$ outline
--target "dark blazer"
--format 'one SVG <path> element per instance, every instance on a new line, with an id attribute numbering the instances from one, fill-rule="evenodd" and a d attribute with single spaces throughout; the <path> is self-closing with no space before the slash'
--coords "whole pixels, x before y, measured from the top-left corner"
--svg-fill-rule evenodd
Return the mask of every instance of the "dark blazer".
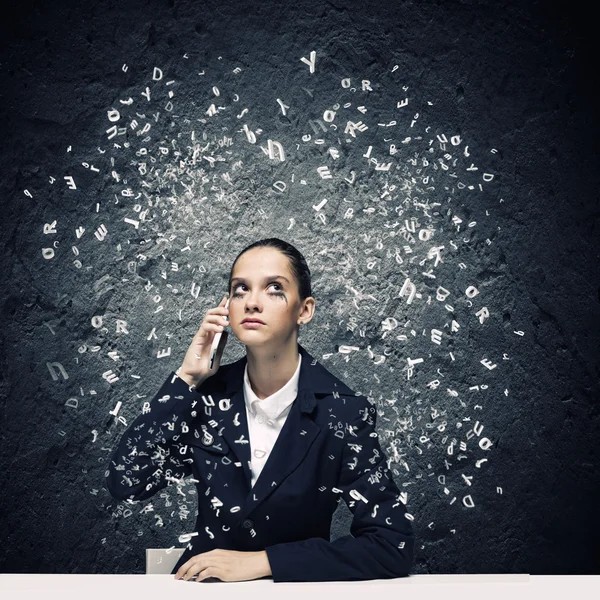
<path id="1" fill-rule="evenodd" d="M 376 431 L 376 409 L 365 396 L 357 395 L 298 344 L 302 356 L 297 397 L 255 486 L 251 488 L 249 436 L 243 388 L 243 376 L 247 357 L 223 366 L 196 389 L 171 372 L 154 398 L 123 434 L 108 466 L 107 488 L 116 500 L 145 500 L 174 481 L 192 475 L 196 481 L 198 513 L 194 536 L 171 573 L 194 555 L 218 548 L 242 551 L 266 550 L 274 582 L 385 579 L 409 575 L 414 553 L 414 534 L 397 486 L 391 476 Z M 352 512 L 351 534 L 329 542 L 332 515 L 342 497 Z"/>

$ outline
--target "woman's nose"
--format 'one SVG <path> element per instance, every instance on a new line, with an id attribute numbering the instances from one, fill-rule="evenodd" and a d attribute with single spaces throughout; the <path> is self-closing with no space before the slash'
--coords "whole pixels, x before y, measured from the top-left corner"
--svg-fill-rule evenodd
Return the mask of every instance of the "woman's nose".
<path id="1" fill-rule="evenodd" d="M 246 308 L 259 306 L 259 303 L 258 294 L 254 295 L 253 294 L 249 294 L 246 298 Z"/>

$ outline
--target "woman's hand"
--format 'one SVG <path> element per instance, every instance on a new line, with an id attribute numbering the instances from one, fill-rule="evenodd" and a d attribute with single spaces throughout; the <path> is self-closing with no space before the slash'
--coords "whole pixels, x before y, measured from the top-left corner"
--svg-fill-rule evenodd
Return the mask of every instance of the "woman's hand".
<path id="1" fill-rule="evenodd" d="M 189 580 L 197 574 L 196 582 L 213 577 L 227 582 L 252 580 L 272 575 L 266 551 L 259 551 L 255 552 L 249 551 L 244 552 L 220 549 L 216 549 L 196 555 L 191 558 L 179 568 L 175 575 L 175 579 Z"/>
<path id="2" fill-rule="evenodd" d="M 215 374 L 218 370 L 225 345 L 227 341 L 228 332 L 223 329 L 230 323 L 226 317 L 230 312 L 225 306 L 227 299 L 227 294 L 218 306 L 208 310 L 201 325 L 187 351 L 179 371 L 178 375 L 190 385 L 196 386 L 205 379 Z M 212 369 L 209 368 L 211 346 L 215 335 L 222 332 Z"/>

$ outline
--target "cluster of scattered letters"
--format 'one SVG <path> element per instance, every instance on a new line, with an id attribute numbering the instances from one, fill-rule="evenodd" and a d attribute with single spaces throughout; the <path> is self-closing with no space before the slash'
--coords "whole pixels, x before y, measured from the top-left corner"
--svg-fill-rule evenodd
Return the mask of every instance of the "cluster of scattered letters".
<path id="1" fill-rule="evenodd" d="M 65 186 L 65 194 L 79 191 L 77 170 L 84 169 L 112 180 L 114 197 L 98 198 L 94 208 L 102 222 L 91 230 L 87 223 L 44 223 L 41 256 L 48 261 L 69 257 L 74 269 L 93 269 L 79 247 L 86 235 L 96 244 L 116 244 L 124 252 L 123 227 L 143 233 L 143 243 L 129 250 L 127 271 L 134 275 L 150 256 L 159 257 L 165 246 L 178 243 L 182 259 L 165 264 L 161 280 L 145 282 L 149 313 L 178 312 L 171 292 L 178 291 L 177 284 L 167 283 L 171 275 L 190 268 L 188 293 L 196 300 L 201 291 L 197 280 L 203 272 L 212 260 L 209 237 L 203 246 L 206 256 L 193 257 L 198 248 L 189 234 L 183 241 L 176 231 L 189 231 L 200 225 L 229 234 L 224 212 L 242 201 L 246 184 L 269 190 L 274 205 L 305 185 L 317 190 L 313 204 L 294 207 L 299 219 L 321 223 L 320 242 L 307 258 L 310 266 L 318 260 L 333 273 L 330 284 L 347 292 L 345 300 L 328 309 L 326 331 L 352 331 L 356 342 L 339 347 L 339 354 L 324 354 L 321 359 L 334 371 L 362 360 L 375 380 L 352 381 L 350 372 L 343 373 L 351 387 L 375 387 L 364 394 L 378 407 L 380 436 L 390 470 L 407 486 L 433 474 L 432 461 L 446 469 L 436 477 L 451 505 L 458 500 L 465 508 L 476 505 L 468 490 L 476 473 L 488 459 L 493 443 L 484 433 L 483 419 L 469 416 L 452 423 L 455 406 L 449 411 L 436 395 L 437 408 L 425 398 L 426 392 L 447 388 L 442 402 L 467 408 L 463 393 L 486 393 L 488 382 L 459 391 L 443 381 L 446 375 L 430 358 L 460 327 L 454 309 L 464 307 L 469 327 L 483 326 L 491 315 L 475 284 L 455 290 L 448 270 L 437 278 L 447 259 L 468 245 L 479 223 L 462 216 L 462 203 L 496 184 L 495 174 L 478 163 L 463 136 L 424 122 L 429 101 L 423 101 L 403 81 L 397 65 L 388 69 L 382 78 L 339 77 L 339 101 L 322 103 L 319 84 L 332 73 L 320 74 L 318 53 L 312 50 L 293 67 L 307 70 L 306 85 L 296 97 L 273 97 L 271 108 L 244 105 L 243 91 L 212 80 L 211 67 L 193 73 L 198 89 L 192 106 L 178 102 L 178 83 L 157 65 L 135 95 L 120 98 L 106 112 L 106 122 L 99 146 L 62 178 L 50 176 L 47 184 Z M 414 405 L 408 392 L 403 393 L 403 409 L 396 405 L 399 396 L 377 388 L 385 368 L 391 373 L 398 391 L 410 384 L 420 368 L 434 373 Z M 428 356 L 407 356 L 400 364 L 388 348 L 401 344 L 411 354 L 410 343 L 420 336 L 432 346 Z M 91 321 L 92 328 L 117 335 L 129 334 L 127 319 L 109 319 L 97 314 Z M 266 182 L 247 177 L 247 172 L 268 173 L 266 166 L 289 166 L 284 175 Z M 178 485 L 179 519 L 188 519 L 193 485 L 184 493 Z M 435 304 L 439 325 L 429 326 L 410 321 Z M 108 454 L 115 439 L 96 428 L 91 441 Z M 46 363 L 53 380 L 70 378 L 61 361 Z M 166 375 L 172 349 L 168 344 L 155 355 Z M 127 385 L 112 368 L 98 375 L 111 385 Z M 119 402 L 108 410 L 124 429 L 128 424 Z M 288 117 L 293 126 L 278 130 L 264 118 Z M 266 225 L 272 215 L 258 198 L 253 207 Z M 499 365 L 485 355 L 478 360 L 483 372 L 492 372 Z M 134 507 L 110 504 L 113 515 L 128 517 Z M 83 344 L 79 353 L 101 351 L 101 345 Z M 64 404 L 78 411 L 78 398 L 69 398 Z M 140 377 L 156 365 L 139 364 Z M 173 502 L 165 490 L 160 495 L 169 509 Z M 400 318 L 399 309 L 409 310 L 410 320 Z M 290 216 L 288 229 L 298 226 L 297 217 Z M 468 271 L 468 265 L 459 260 L 458 269 Z M 155 327 L 145 339 L 157 339 Z M 237 66 L 230 71 L 235 77 L 243 71 Z M 155 513 L 156 524 L 163 526 L 163 518 Z M 32 199 L 35 193 L 26 188 L 23 192 Z M 151 502 L 141 512 L 153 512 Z M 97 288 L 108 285 L 102 277 Z M 118 360 L 118 351 L 107 353 Z M 473 411 L 484 409 L 476 402 Z"/>

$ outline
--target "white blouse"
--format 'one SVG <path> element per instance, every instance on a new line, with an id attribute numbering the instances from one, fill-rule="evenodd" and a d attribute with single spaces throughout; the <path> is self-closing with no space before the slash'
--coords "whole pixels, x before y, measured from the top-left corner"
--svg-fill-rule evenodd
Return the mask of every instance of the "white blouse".
<path id="1" fill-rule="evenodd" d="M 287 383 L 278 391 L 264 399 L 259 399 L 253 391 L 248 376 L 248 364 L 246 363 L 244 374 L 244 394 L 249 432 L 249 437 L 251 453 L 251 461 L 250 468 L 252 475 L 251 485 L 254 486 L 266 462 L 296 398 L 302 357 L 299 352 L 298 365 L 295 372 Z"/>

